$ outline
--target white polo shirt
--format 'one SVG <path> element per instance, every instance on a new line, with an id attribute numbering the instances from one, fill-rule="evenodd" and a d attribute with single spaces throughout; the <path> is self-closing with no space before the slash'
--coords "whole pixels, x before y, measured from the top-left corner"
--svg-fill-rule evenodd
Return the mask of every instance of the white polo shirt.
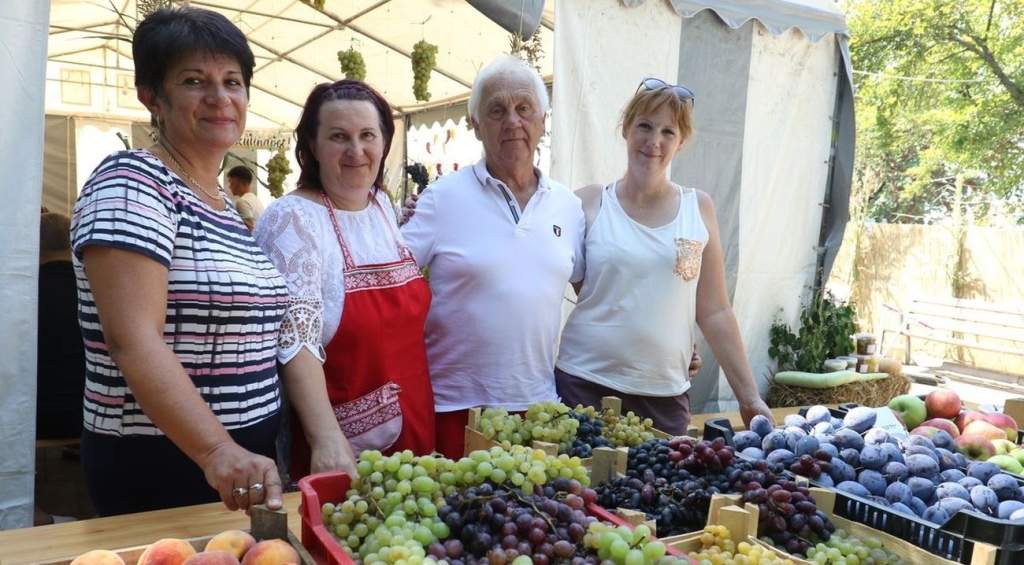
<path id="1" fill-rule="evenodd" d="M 450 412 L 478 406 L 499 406 L 511 410 L 524 410 L 532 403 L 557 399 L 553 375 L 563 296 L 567 283 L 582 280 L 584 268 L 583 249 L 585 222 L 581 201 L 571 191 L 540 173 L 538 188 L 523 211 L 506 185 L 489 174 L 483 161 L 441 178 L 420 195 L 414 216 L 401 230 L 419 265 L 429 267 L 429 279 L 433 297 L 425 331 L 430 373 L 438 412 Z"/>

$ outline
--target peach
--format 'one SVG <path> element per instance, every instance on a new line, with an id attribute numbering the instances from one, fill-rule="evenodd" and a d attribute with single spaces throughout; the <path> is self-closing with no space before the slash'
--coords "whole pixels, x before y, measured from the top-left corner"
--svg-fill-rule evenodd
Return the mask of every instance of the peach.
<path id="1" fill-rule="evenodd" d="M 237 557 L 229 551 L 223 550 L 216 550 L 212 551 L 205 551 L 196 554 L 188 558 L 183 565 L 239 565 L 239 561 Z"/>
<path id="2" fill-rule="evenodd" d="M 985 414 L 983 420 L 1004 431 L 1008 440 L 1012 442 L 1017 440 L 1018 430 L 1016 421 L 1011 417 L 1002 413 L 995 412 Z"/>
<path id="3" fill-rule="evenodd" d="M 99 549 L 101 550 L 93 550 L 76 557 L 71 563 L 71 565 L 126 565 L 121 557 L 112 551 Z"/>
<path id="4" fill-rule="evenodd" d="M 170 538 L 166 538 L 157 541 L 150 545 L 143 553 L 137 562 L 137 565 L 181 565 L 190 557 L 196 553 L 194 548 L 186 541 L 180 539 Z"/>
<path id="5" fill-rule="evenodd" d="M 927 426 L 936 428 L 948 432 L 953 439 L 955 439 L 960 436 L 960 430 L 952 420 L 941 418 L 933 418 L 923 422 L 920 426 Z"/>
<path id="6" fill-rule="evenodd" d="M 300 562 L 297 552 L 285 541 L 278 539 L 271 539 L 262 541 L 253 546 L 245 555 L 242 561 L 242 565 L 277 565 L 296 564 Z"/>
<path id="7" fill-rule="evenodd" d="M 211 538 L 205 547 L 204 551 L 225 550 L 231 553 L 236 558 L 240 560 L 248 550 L 256 544 L 256 540 L 248 533 L 240 530 L 228 530 L 218 534 Z"/>
<path id="8" fill-rule="evenodd" d="M 1005 431 L 983 420 L 972 422 L 965 427 L 963 431 L 963 435 L 978 435 L 986 438 L 990 440 L 1007 439 Z"/>

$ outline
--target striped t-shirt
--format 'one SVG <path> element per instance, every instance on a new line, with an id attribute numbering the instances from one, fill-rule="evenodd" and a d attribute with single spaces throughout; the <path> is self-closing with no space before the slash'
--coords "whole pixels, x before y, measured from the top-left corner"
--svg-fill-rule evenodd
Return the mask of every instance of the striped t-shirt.
<path id="1" fill-rule="evenodd" d="M 117 152 L 104 160 L 87 180 L 77 202 L 72 223 L 73 258 L 78 288 L 79 320 L 86 350 L 86 386 L 84 404 L 84 428 L 95 433 L 114 435 L 163 435 L 143 412 L 108 352 L 90 286 L 81 261 L 83 248 L 94 245 L 107 246 L 141 253 L 168 268 L 168 291 L 164 338 L 209 406 L 227 430 L 248 427 L 280 411 L 279 382 L 276 367 L 276 351 L 280 324 L 289 296 L 282 277 L 254 241 L 232 205 L 219 212 L 204 203 L 152 153 L 142 150 Z"/>

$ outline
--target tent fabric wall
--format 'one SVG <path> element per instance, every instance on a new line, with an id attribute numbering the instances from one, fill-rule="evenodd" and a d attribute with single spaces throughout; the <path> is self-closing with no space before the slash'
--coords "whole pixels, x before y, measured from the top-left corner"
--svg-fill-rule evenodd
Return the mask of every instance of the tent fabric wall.
<path id="1" fill-rule="evenodd" d="M 707 191 L 716 203 L 727 268 L 727 278 L 741 332 L 759 387 L 766 388 L 771 365 L 767 355 L 768 328 L 777 315 L 790 324 L 796 321 L 801 297 L 813 282 L 822 217 L 822 201 L 839 166 L 830 168 L 838 76 L 842 63 L 840 43 L 845 26 L 841 13 L 831 8 L 829 33 L 814 37 L 804 29 L 784 31 L 805 22 L 791 13 L 794 8 L 815 12 L 831 4 L 814 0 L 737 3 L 701 2 L 707 10 L 680 11 L 682 19 L 673 8 L 698 2 L 622 2 L 615 0 L 565 0 L 555 5 L 559 31 L 556 37 L 552 176 L 574 187 L 616 179 L 624 168 L 624 146 L 617 128 L 619 113 L 643 76 L 657 76 L 671 82 L 683 82 L 696 92 L 695 121 L 698 135 L 675 161 L 670 177 L 677 182 Z M 705 347 L 705 366 L 690 391 L 694 411 L 717 411 L 735 407 L 731 390 Z M 731 20 L 721 21 L 722 9 L 749 7 L 746 13 L 725 13 Z M 766 27 L 755 12 L 770 5 L 775 11 L 762 13 L 773 27 Z M 563 107 L 575 108 L 575 112 L 559 112 Z"/>
<path id="2" fill-rule="evenodd" d="M 738 30 L 728 28 L 711 12 L 703 11 L 690 18 L 681 18 L 681 41 L 678 78 L 680 82 L 696 89 L 694 110 L 695 136 L 674 161 L 671 176 L 672 180 L 682 185 L 698 188 L 708 193 L 715 203 L 724 254 L 726 280 L 730 299 L 734 293 L 739 258 L 740 200 L 745 129 L 753 22 L 749 22 Z M 698 345 L 705 367 L 690 389 L 691 403 L 695 409 L 702 409 L 699 399 L 716 398 L 719 391 L 718 366 L 705 341 L 701 338 Z M 723 73 L 722 68 L 732 72 Z"/>
<path id="3" fill-rule="evenodd" d="M 5 2 L 0 5 L 0 45 L 6 55 L 0 59 L 0 83 L 11 86 L 0 91 L 0 119 L 5 131 L 18 134 L 0 136 L 0 168 L 3 174 L 4 215 L 0 219 L 0 266 L 0 356 L 4 361 L 0 366 L 0 441 L 4 455 L 0 459 L 0 529 L 31 526 L 33 514 L 36 382 L 36 345 L 38 296 L 39 210 L 43 172 L 45 67 L 49 10 L 49 2 Z"/>
<path id="4" fill-rule="evenodd" d="M 814 280 L 817 256 L 816 247 L 821 225 L 823 199 L 827 185 L 839 58 L 833 36 L 827 37 L 816 43 L 809 43 L 795 30 L 774 37 L 756 23 L 752 45 L 740 207 L 739 260 L 734 308 L 756 378 L 765 393 L 770 363 L 768 356 L 768 325 L 781 313 L 781 319 L 792 322 L 797 319 L 801 300 Z M 721 385 L 717 410 L 733 409 L 731 389 Z"/>
<path id="5" fill-rule="evenodd" d="M 826 281 L 842 245 L 849 216 L 849 200 L 851 192 L 855 147 L 855 122 L 852 72 L 847 38 L 840 35 L 838 39 L 842 68 L 838 75 L 838 86 L 835 122 L 835 147 L 824 219 L 825 236 L 822 250 L 823 254 L 821 280 Z"/>
<path id="6" fill-rule="evenodd" d="M 621 112 L 643 77 L 654 76 L 672 82 L 676 80 L 680 44 L 679 19 L 668 5 L 662 2 L 650 2 L 635 9 L 623 10 L 616 0 L 565 0 L 556 3 L 555 19 L 558 23 L 558 31 L 555 35 L 555 77 L 552 104 L 552 177 L 573 189 L 595 183 L 606 183 L 620 176 L 625 169 L 625 145 L 618 127 Z"/>

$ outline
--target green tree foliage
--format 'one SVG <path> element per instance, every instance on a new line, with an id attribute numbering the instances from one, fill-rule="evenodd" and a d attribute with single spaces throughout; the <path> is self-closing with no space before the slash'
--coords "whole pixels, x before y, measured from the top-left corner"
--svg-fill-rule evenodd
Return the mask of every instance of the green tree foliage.
<path id="1" fill-rule="evenodd" d="M 980 203 L 991 202 L 993 197 L 1019 206 L 1024 186 L 1024 0 L 844 0 L 851 36 L 851 50 L 855 72 L 858 150 L 855 179 L 857 189 L 868 194 L 868 216 L 880 221 L 916 221 L 931 214 L 947 215 L 954 203 L 954 182 L 958 175 L 965 179 L 966 196 Z"/>

